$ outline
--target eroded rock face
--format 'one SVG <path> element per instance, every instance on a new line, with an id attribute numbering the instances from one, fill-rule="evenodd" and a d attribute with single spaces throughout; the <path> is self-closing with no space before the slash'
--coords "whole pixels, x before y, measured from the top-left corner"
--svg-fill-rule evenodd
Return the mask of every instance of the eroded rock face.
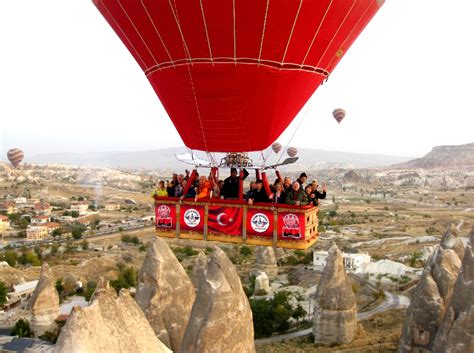
<path id="1" fill-rule="evenodd" d="M 265 272 L 260 272 L 255 278 L 255 283 L 254 294 L 257 295 L 264 295 L 270 293 L 271 290 L 269 282 L 269 279 Z"/>
<path id="2" fill-rule="evenodd" d="M 460 272 L 455 284 L 450 303 L 444 318 L 437 333 L 433 347 L 433 352 L 437 353 L 446 352 L 455 353 L 474 352 L 474 227 L 470 235 L 470 242 L 465 251 Z"/>
<path id="3" fill-rule="evenodd" d="M 166 346 L 176 352 L 180 350 L 184 332 L 187 325 L 195 298 L 195 291 L 192 282 L 170 248 L 165 240 L 157 238 L 148 251 L 141 269 L 139 276 L 139 283 L 135 299 L 145 314 L 157 336 Z"/>
<path id="4" fill-rule="evenodd" d="M 329 251 L 327 262 L 319 283 L 315 297 L 315 301 L 314 324 L 313 331 L 316 343 L 323 344 L 343 344 L 351 342 L 353 340 L 357 330 L 357 310 L 356 303 L 351 284 L 347 276 L 344 267 L 342 254 L 334 244 Z"/>
<path id="5" fill-rule="evenodd" d="M 44 263 L 42 267 L 39 281 L 34 291 L 30 302 L 31 318 L 30 324 L 32 329 L 36 336 L 40 336 L 47 332 L 54 332 L 57 328 L 55 320 L 59 314 L 59 297 L 55 287 L 55 282 L 50 269 L 47 263 Z"/>
<path id="6" fill-rule="evenodd" d="M 256 249 L 256 264 L 255 269 L 253 272 L 254 275 L 258 275 L 258 272 L 265 272 L 269 278 L 273 278 L 277 276 L 278 272 L 278 268 L 274 248 L 270 247 L 258 246 Z"/>
<path id="7" fill-rule="evenodd" d="M 250 353 L 255 352 L 252 314 L 248 300 L 244 292 L 235 267 L 220 248 L 215 246 L 205 272 L 199 282 L 197 295 L 183 340 L 181 353 Z"/>
<path id="8" fill-rule="evenodd" d="M 164 344 L 160 342 L 139 306 L 126 290 L 122 290 L 118 297 L 107 285 L 97 288 L 89 306 L 84 308 L 75 307 L 61 331 L 53 353 L 94 353 L 127 352 L 134 353 L 138 352 L 151 353 L 167 353 L 171 352 Z"/>
<path id="9" fill-rule="evenodd" d="M 399 352 L 412 352 L 413 349 L 419 349 L 432 350 L 433 344 L 440 325 L 452 296 L 454 285 L 459 273 L 461 266 L 461 260 L 458 254 L 464 254 L 464 246 L 460 238 L 459 239 L 451 226 L 449 226 L 441 241 L 440 246 L 436 248 L 433 254 L 428 261 L 418 284 L 413 293 L 412 300 L 407 310 L 406 317 L 402 331 L 399 348 Z"/>
<path id="10" fill-rule="evenodd" d="M 200 252 L 196 258 L 193 265 L 193 269 L 191 275 L 191 279 L 194 286 L 196 290 L 197 290 L 199 283 L 203 277 L 204 277 L 207 270 L 207 265 L 208 261 L 207 257 L 204 253 Z"/>

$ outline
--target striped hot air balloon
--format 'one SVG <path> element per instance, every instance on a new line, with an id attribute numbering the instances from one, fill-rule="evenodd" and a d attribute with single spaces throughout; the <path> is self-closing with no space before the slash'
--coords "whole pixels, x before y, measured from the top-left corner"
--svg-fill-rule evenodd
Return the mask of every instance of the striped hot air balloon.
<path id="1" fill-rule="evenodd" d="M 290 147 L 287 149 L 287 153 L 289 157 L 295 157 L 297 155 L 298 151 L 295 147 Z"/>
<path id="2" fill-rule="evenodd" d="M 340 123 L 344 118 L 346 114 L 345 110 L 343 109 L 338 108 L 333 111 L 333 116 L 338 123 Z"/>
<path id="3" fill-rule="evenodd" d="M 10 161 L 14 168 L 17 168 L 23 159 L 24 157 L 24 153 L 21 149 L 15 148 L 11 149 L 7 152 L 7 157 L 9 161 Z"/>
<path id="4" fill-rule="evenodd" d="M 282 145 L 280 143 L 276 142 L 272 144 L 272 148 L 273 152 L 277 154 L 281 151 L 282 147 Z"/>

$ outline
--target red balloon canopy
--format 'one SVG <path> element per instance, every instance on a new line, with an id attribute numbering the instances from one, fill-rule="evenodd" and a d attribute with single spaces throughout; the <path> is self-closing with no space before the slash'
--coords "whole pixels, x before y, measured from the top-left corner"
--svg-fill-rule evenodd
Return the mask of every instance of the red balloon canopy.
<path id="1" fill-rule="evenodd" d="M 328 76 L 383 3 L 383 0 L 93 0 L 99 10 L 127 47 L 147 76 L 184 142 L 189 148 L 214 152 L 237 152 L 263 150 L 276 140 L 291 122 L 315 90 Z"/>

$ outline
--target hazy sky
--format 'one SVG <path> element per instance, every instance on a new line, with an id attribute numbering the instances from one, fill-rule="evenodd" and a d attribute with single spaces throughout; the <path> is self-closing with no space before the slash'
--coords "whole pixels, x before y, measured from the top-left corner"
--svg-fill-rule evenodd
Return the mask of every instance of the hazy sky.
<path id="1" fill-rule="evenodd" d="M 0 0 L 0 150 L 2 154 L 11 147 L 20 146 L 28 153 L 126 150 L 130 151 L 179 146 L 182 142 L 143 73 L 125 47 L 89 0 Z M 320 88 L 302 111 L 306 116 L 293 142 L 294 146 L 332 150 L 414 156 L 424 155 L 435 145 L 474 143 L 474 122 L 472 108 L 474 77 L 474 20 L 474 0 L 388 0 L 332 74 L 329 81 Z M 347 110 L 346 119 L 338 126 L 330 114 L 337 106 Z M 291 125 L 279 142 L 286 143 Z"/>

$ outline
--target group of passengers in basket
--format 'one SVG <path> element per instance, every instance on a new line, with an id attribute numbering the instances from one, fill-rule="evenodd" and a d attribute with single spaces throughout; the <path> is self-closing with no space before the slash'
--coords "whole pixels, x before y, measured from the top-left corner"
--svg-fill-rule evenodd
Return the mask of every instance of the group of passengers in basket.
<path id="1" fill-rule="evenodd" d="M 249 175 L 245 170 L 243 177 L 238 175 L 237 169 L 231 167 L 231 175 L 224 180 L 220 180 L 215 183 L 212 173 L 209 177 L 196 175 L 193 185 L 186 187 L 190 179 L 188 170 L 185 175 L 181 174 L 173 174 L 172 180 L 168 182 L 160 180 L 157 189 L 153 192 L 152 196 L 165 197 L 176 197 L 181 199 L 208 200 L 214 198 L 230 200 L 239 200 L 239 185 L 241 178 L 244 179 Z M 259 203 L 270 203 L 296 205 L 319 205 L 319 199 L 326 199 L 326 184 L 323 183 L 320 192 L 318 182 L 314 180 L 306 185 L 307 179 L 306 173 L 301 173 L 298 179 L 294 181 L 289 177 L 282 178 L 278 177 L 270 188 L 270 194 L 265 190 L 263 180 L 250 181 L 250 188 L 246 193 L 244 198 L 248 204 Z M 186 195 L 182 194 L 187 190 Z"/>

